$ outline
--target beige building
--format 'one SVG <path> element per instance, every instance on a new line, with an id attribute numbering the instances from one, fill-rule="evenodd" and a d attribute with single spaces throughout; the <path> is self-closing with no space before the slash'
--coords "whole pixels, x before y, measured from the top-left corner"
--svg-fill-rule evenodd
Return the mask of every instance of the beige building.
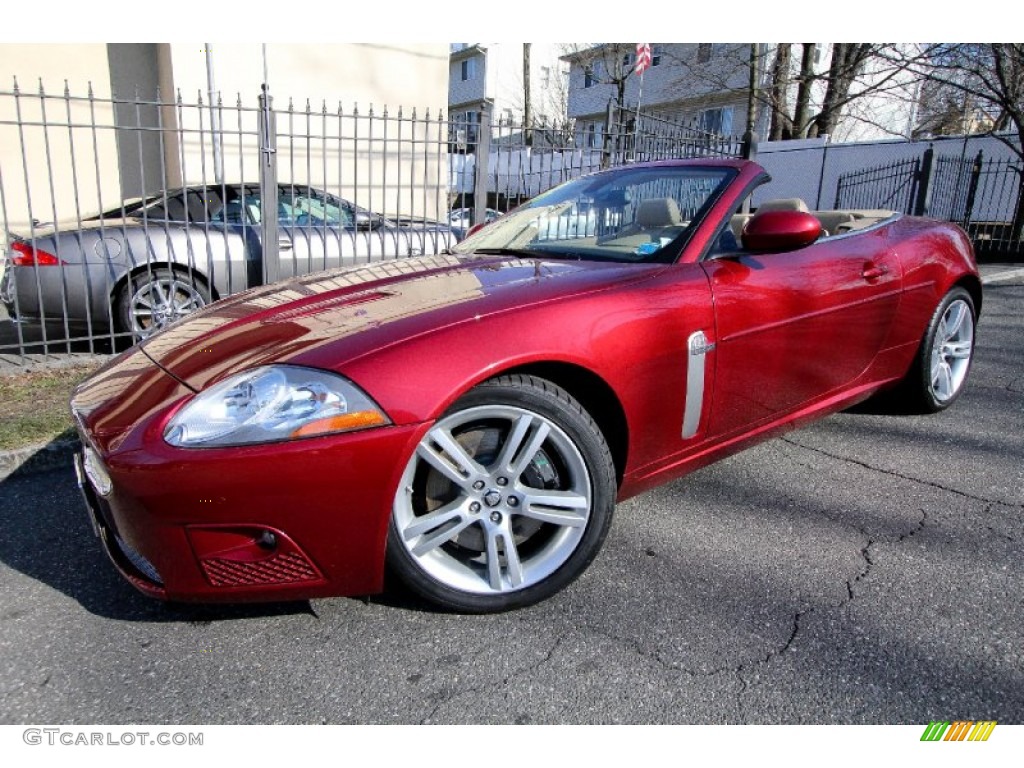
<path id="1" fill-rule="evenodd" d="M 1 44 L 0 49 L 0 210 L 6 229 L 25 229 L 31 219 L 46 221 L 74 219 L 118 205 L 121 200 L 183 183 L 257 182 L 260 162 L 259 99 L 264 78 L 270 86 L 276 122 L 278 180 L 318 185 L 376 210 L 385 209 L 396 183 L 407 201 L 405 213 L 432 215 L 443 209 L 447 160 L 440 151 L 425 153 L 419 148 L 432 141 L 441 147 L 439 126 L 422 119 L 446 108 L 449 59 L 448 44 L 312 44 L 96 43 L 92 44 Z M 383 142 L 389 131 L 402 140 Z M 400 106 L 404 119 L 400 130 L 396 117 Z M 422 188 L 402 189 L 416 179 Z"/>

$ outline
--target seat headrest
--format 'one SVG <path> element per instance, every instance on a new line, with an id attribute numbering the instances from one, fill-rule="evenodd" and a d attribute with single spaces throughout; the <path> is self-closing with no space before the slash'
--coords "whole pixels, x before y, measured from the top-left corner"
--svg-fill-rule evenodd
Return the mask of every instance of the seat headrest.
<path id="1" fill-rule="evenodd" d="M 765 201 L 758 206 L 757 212 L 768 211 L 794 211 L 808 213 L 810 210 L 805 202 L 799 198 L 788 198 L 784 199 L 777 199 Z"/>
<path id="2" fill-rule="evenodd" d="M 672 198 L 653 198 L 641 201 L 637 209 L 636 218 L 636 224 L 643 228 L 678 226 L 682 221 L 677 202 Z"/>

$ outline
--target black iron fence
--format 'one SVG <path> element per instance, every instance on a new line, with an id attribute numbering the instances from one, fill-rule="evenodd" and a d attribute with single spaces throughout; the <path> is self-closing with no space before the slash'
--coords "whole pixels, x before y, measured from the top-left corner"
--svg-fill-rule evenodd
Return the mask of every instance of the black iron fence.
<path id="1" fill-rule="evenodd" d="M 912 158 L 897 162 L 879 165 L 843 175 L 838 179 L 834 207 L 838 208 L 867 209 L 889 209 L 912 213 L 916 204 L 919 186 L 921 162 L 920 158 Z"/>
<path id="2" fill-rule="evenodd" d="M 1024 255 L 1024 182 L 1020 160 L 986 158 L 981 150 L 973 157 L 958 155 L 936 156 L 934 149 L 929 148 L 921 156 L 845 174 L 838 178 L 835 200 L 835 208 L 884 208 L 956 222 L 969 233 L 979 257 L 993 258 L 1004 257 L 1017 259 Z"/>

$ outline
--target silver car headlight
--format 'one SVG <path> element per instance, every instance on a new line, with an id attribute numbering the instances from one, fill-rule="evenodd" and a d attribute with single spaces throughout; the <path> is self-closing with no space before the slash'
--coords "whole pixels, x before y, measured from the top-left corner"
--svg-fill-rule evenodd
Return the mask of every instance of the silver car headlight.
<path id="1" fill-rule="evenodd" d="M 297 366 L 273 365 L 254 369 L 230 377 L 206 391 L 200 393 L 171 419 L 164 430 L 164 441 L 179 447 L 218 447 L 282 441 L 361 429 L 390 424 L 390 419 L 369 397 L 351 382 L 336 374 Z"/>

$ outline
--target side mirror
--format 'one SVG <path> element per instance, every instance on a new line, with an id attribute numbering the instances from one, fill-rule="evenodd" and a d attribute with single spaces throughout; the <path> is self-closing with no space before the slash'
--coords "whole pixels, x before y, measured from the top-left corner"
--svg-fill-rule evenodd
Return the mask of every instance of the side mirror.
<path id="1" fill-rule="evenodd" d="M 368 211 L 356 210 L 354 216 L 356 229 L 360 231 L 372 231 L 380 227 L 382 222 L 382 216 Z"/>
<path id="2" fill-rule="evenodd" d="M 767 211 L 754 215 L 743 229 L 742 238 L 744 248 L 750 251 L 769 252 L 778 252 L 794 250 L 815 242 L 822 234 L 822 227 L 817 218 L 807 212 L 789 211 Z"/>

